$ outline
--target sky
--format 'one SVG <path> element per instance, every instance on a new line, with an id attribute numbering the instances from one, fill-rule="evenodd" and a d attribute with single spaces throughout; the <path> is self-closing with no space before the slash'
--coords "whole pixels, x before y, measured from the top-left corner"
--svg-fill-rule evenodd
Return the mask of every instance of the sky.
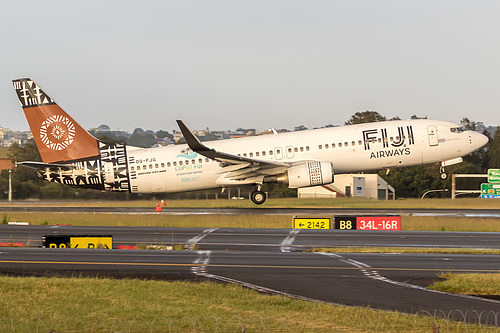
<path id="1" fill-rule="evenodd" d="M 27 130 L 28 126 L 12 86 L 12 79 L 30 77 L 64 109 L 86 129 L 105 124 L 116 130 L 132 131 L 136 128 L 171 131 L 177 129 L 175 119 L 181 119 L 192 129 L 234 130 L 239 127 L 264 130 L 269 128 L 320 127 L 330 124 L 343 125 L 355 112 L 376 111 L 389 118 L 409 119 L 412 115 L 458 122 L 464 117 L 490 125 L 500 125 L 500 1 L 422 0 L 388 1 L 359 0 L 333 1 L 262 0 L 242 1 L 232 0 L 176 1 L 164 0 L 118 1 L 90 0 L 3 1 L 0 16 L 0 126 L 16 130 Z"/>

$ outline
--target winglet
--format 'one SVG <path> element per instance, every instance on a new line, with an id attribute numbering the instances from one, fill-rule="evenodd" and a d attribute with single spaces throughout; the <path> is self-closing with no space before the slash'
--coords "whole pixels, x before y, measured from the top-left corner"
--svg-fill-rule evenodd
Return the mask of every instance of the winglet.
<path id="1" fill-rule="evenodd" d="M 213 156 L 214 151 L 203 144 L 200 141 L 187 127 L 181 120 L 177 120 L 177 123 L 190 149 L 203 155 L 207 157 L 211 158 L 215 157 Z M 212 154 L 209 153 L 212 152 Z"/>

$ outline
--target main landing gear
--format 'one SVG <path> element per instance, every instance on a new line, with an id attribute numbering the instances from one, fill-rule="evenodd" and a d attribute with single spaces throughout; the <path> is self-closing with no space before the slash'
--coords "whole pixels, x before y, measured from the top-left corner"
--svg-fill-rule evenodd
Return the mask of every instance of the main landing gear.
<path id="1" fill-rule="evenodd" d="M 261 190 L 260 185 L 257 190 L 252 192 L 250 195 L 250 200 L 251 198 L 252 202 L 259 205 L 264 203 L 266 200 L 266 193 L 262 191 Z"/>

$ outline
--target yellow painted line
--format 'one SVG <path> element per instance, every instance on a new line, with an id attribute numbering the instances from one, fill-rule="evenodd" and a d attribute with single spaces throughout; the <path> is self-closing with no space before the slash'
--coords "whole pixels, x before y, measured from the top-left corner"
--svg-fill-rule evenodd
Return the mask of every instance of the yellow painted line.
<path id="1" fill-rule="evenodd" d="M 265 268 L 288 269 L 314 269 L 337 270 L 355 270 L 398 271 L 432 271 L 444 273 L 445 272 L 477 272 L 500 273 L 500 269 L 473 269 L 429 268 L 394 268 L 384 267 L 380 268 L 374 267 L 347 267 L 329 266 L 325 267 L 315 266 L 294 266 L 272 265 L 265 265 L 219 264 L 208 264 L 208 265 L 197 263 L 154 263 L 106 262 L 84 262 L 44 261 L 0 260 L 0 263 L 13 263 L 36 264 L 62 264 L 85 265 L 115 265 L 138 266 L 170 266 L 193 267 L 198 267 L 203 266 L 208 267 L 252 268 Z"/>

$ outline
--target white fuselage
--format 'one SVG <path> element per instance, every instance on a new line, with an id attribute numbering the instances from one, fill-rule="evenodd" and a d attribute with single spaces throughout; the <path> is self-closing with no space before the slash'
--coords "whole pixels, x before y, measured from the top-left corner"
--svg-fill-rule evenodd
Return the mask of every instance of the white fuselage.
<path id="1" fill-rule="evenodd" d="M 391 121 L 267 135 L 206 142 L 207 146 L 221 152 L 263 161 L 279 161 L 293 164 L 303 161 L 327 161 L 332 163 L 336 174 L 400 167 L 448 161 L 468 154 L 484 145 L 487 141 L 486 137 L 473 131 L 465 131 L 458 125 L 450 122 L 421 119 L 423 120 Z M 179 192 L 219 187 L 224 186 L 222 168 L 219 163 L 190 150 L 186 144 L 146 149 L 127 147 L 128 170 L 130 177 L 131 193 Z"/>

